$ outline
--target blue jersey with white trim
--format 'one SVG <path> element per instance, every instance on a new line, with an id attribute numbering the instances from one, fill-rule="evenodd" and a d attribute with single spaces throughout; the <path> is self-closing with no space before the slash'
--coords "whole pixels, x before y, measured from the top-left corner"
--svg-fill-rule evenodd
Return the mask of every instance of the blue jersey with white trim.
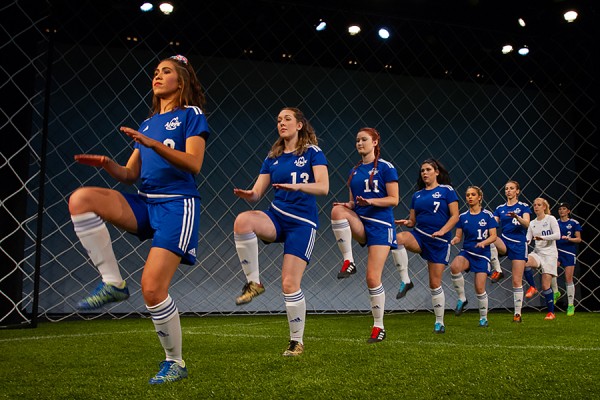
<path id="1" fill-rule="evenodd" d="M 577 220 L 569 218 L 567 221 L 562 221 L 558 218 L 558 223 L 561 235 L 562 236 L 566 236 L 571 238 L 575 238 L 575 232 L 581 232 L 582 230 L 581 224 Z M 556 242 L 557 250 L 562 250 L 573 254 L 577 254 L 577 243 L 573 243 L 565 239 L 561 239 Z"/>
<path id="2" fill-rule="evenodd" d="M 398 181 L 398 174 L 396 169 L 389 161 L 379 158 L 377 168 L 374 172 L 371 185 L 369 184 L 370 178 L 370 174 L 373 169 L 374 163 L 362 164 L 352 171 L 352 177 L 350 183 L 350 187 L 355 205 L 354 210 L 357 215 L 371 219 L 388 223 L 393 227 L 394 223 L 393 207 L 361 206 L 357 204 L 356 197 L 361 196 L 366 199 L 383 198 L 388 196 L 386 185 L 388 183 Z"/>
<path id="3" fill-rule="evenodd" d="M 314 183 L 315 179 L 313 171 L 313 166 L 322 165 L 327 165 L 326 157 L 323 152 L 318 146 L 310 145 L 306 149 L 300 156 L 293 153 L 284 153 L 278 157 L 272 158 L 267 157 L 263 162 L 260 172 L 260 174 L 269 174 L 271 184 L 278 183 L 284 184 L 307 183 Z M 310 225 L 318 226 L 318 213 L 315 195 L 308 194 L 300 191 L 288 191 L 280 189 L 275 189 L 274 199 L 272 203 L 275 208 L 275 210 L 301 222 L 307 219 L 314 223 Z"/>
<path id="4" fill-rule="evenodd" d="M 514 218 L 507 214 L 510 212 L 514 212 L 522 218 L 525 213 L 532 214 L 529 204 L 519 201 L 515 204 L 510 206 L 505 203 L 498 206 L 494 212 L 494 216 L 499 218 L 500 225 L 502 230 L 502 235 L 514 240 L 522 242 L 526 242 L 526 237 L 527 229 L 521 225 L 516 217 Z"/>
<path id="5" fill-rule="evenodd" d="M 416 223 L 415 227 L 427 234 L 431 234 L 440 230 L 446 224 L 450 217 L 449 204 L 453 202 L 458 202 L 458 198 L 452 186 L 448 185 L 439 185 L 431 190 L 423 189 L 418 191 L 413 194 L 410 208 L 415 210 Z M 449 240 L 451 236 L 451 230 L 442 237 Z"/>
<path id="6" fill-rule="evenodd" d="M 172 148 L 184 152 L 186 151 L 186 140 L 193 136 L 201 136 L 208 141 L 209 133 L 207 121 L 205 116 L 200 108 L 194 106 L 190 107 L 186 106 L 163 114 L 156 114 L 144 121 L 140 124 L 139 132 Z M 182 195 L 199 197 L 194 174 L 182 170 L 175 167 L 153 150 L 136 142 L 134 147 L 140 151 L 141 161 L 141 183 L 139 187 L 140 192 L 153 195 Z"/>
<path id="7" fill-rule="evenodd" d="M 489 246 L 482 248 L 475 247 L 476 244 L 487 239 L 489 235 L 489 229 L 497 228 L 498 224 L 491 211 L 485 209 L 476 214 L 473 214 L 469 211 L 460 214 L 456 228 L 462 229 L 463 235 L 463 249 L 469 252 L 485 256 L 489 259 L 491 255 Z"/>

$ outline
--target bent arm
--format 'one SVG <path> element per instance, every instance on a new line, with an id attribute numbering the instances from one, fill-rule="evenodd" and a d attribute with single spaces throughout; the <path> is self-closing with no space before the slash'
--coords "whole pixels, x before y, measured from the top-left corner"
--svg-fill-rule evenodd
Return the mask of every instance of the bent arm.
<path id="1" fill-rule="evenodd" d="M 398 205 L 399 201 L 399 186 L 397 181 L 393 181 L 395 182 L 390 182 L 386 183 L 387 196 L 382 198 L 376 198 L 368 199 L 369 204 L 373 206 L 380 207 L 394 207 Z"/>

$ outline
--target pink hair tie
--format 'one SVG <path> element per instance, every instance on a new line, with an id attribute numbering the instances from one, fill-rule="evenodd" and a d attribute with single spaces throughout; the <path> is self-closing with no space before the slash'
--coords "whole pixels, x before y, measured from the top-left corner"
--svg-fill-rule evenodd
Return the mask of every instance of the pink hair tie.
<path id="1" fill-rule="evenodd" d="M 185 56 L 181 55 L 174 55 L 176 56 L 171 56 L 170 59 L 174 59 L 183 63 L 187 65 L 188 64 L 188 60 Z"/>

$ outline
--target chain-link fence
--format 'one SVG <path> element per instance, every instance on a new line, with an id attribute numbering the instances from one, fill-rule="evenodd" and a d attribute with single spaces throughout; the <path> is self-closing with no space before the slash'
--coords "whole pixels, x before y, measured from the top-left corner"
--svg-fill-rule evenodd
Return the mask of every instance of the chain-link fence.
<path id="1" fill-rule="evenodd" d="M 594 94 L 597 88 L 591 31 L 562 23 L 549 34 L 504 32 L 341 9 L 279 1 L 181 2 L 172 15 L 140 12 L 136 2 L 12 1 L 0 8 L 2 23 L 2 131 L 4 138 L 1 163 L 2 175 L 8 177 L 2 192 L 2 216 L 0 296 L 0 325 L 28 324 L 38 316 L 54 320 L 78 316 L 74 304 L 97 284 L 98 274 L 74 234 L 67 206 L 68 195 L 83 184 L 111 187 L 130 192 L 136 189 L 116 184 L 105 172 L 73 163 L 74 153 L 106 154 L 124 164 L 133 148 L 128 138 L 117 131 L 119 125 L 136 126 L 147 116 L 150 98 L 150 77 L 159 59 L 178 53 L 188 56 L 208 94 L 207 116 L 212 133 L 198 184 L 202 199 L 201 233 L 198 262 L 193 267 L 181 266 L 170 290 L 182 313 L 285 312 L 280 289 L 281 246 L 276 244 L 260 247 L 261 278 L 268 291 L 247 306 L 237 308 L 233 302 L 245 281 L 233 244 L 233 220 L 242 210 L 267 208 L 272 194 L 253 206 L 233 196 L 233 187 L 250 188 L 272 143 L 276 138 L 275 118 L 282 106 L 300 107 L 315 127 L 329 164 L 330 194 L 319 200 L 321 226 L 311 261 L 302 284 L 310 312 L 369 311 L 364 273 L 366 249 L 354 246 L 359 274 L 341 282 L 335 278 L 342 261 L 329 223 L 331 202 L 347 199 L 346 174 L 359 158 L 353 145 L 359 127 L 374 126 L 382 135 L 382 157 L 396 165 L 400 176 L 401 202 L 395 211 L 396 218 L 406 217 L 421 161 L 432 156 L 441 160 L 449 169 L 464 211 L 463 193 L 471 183 L 483 187 L 486 208 L 492 209 L 504 202 L 503 184 L 510 178 L 521 182 L 523 202 L 543 195 L 555 207 L 559 201 L 569 201 L 584 230 L 576 272 L 577 306 L 589 310 L 599 310 L 598 235 L 598 177 Z M 110 227 L 115 252 L 133 295 L 130 300 L 88 317 L 145 314 L 139 283 L 149 244 Z M 386 311 L 430 310 L 426 264 L 420 257 L 412 254 L 409 261 L 416 288 L 399 302 L 388 295 Z M 512 308 L 512 290 L 509 280 L 488 287 L 491 308 Z M 384 289 L 394 294 L 400 281 L 390 257 L 383 276 Z M 526 57 L 499 51 L 505 42 L 527 43 L 532 53 Z M 455 305 L 449 271 L 443 276 L 448 306 Z M 359 35 L 349 36 L 345 22 L 358 21 L 364 29 Z M 385 42 L 374 34 L 383 20 L 392 34 Z M 328 28 L 320 32 L 314 29 L 319 18 L 327 18 Z M 526 305 L 543 308 L 542 299 L 533 299 Z M 473 296 L 472 285 L 467 284 L 467 296 Z M 502 265 L 510 271 L 508 259 Z"/>

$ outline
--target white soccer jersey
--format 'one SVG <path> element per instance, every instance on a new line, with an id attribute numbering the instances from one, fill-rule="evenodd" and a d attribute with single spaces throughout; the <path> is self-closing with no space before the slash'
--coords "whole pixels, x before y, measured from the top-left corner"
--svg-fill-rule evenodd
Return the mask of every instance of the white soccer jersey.
<path id="1" fill-rule="evenodd" d="M 535 253 L 541 256 L 558 257 L 558 253 L 556 245 L 556 241 L 560 239 L 560 229 L 557 221 L 555 217 L 551 215 L 547 215 L 542 219 L 540 220 L 536 218 L 530 221 L 529 227 L 527 231 L 527 240 L 528 242 L 532 241 L 533 237 L 542 237 L 544 240 L 535 240 Z"/>

